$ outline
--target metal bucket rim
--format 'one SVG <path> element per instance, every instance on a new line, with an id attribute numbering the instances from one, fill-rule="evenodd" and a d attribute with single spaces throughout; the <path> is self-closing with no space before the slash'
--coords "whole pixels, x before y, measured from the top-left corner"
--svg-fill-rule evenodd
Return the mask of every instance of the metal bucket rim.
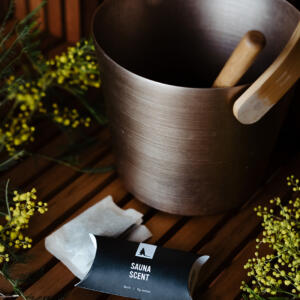
<path id="1" fill-rule="evenodd" d="M 96 9 L 92 16 L 91 27 L 91 34 L 95 44 L 102 53 L 107 60 L 115 67 L 119 69 L 123 72 L 134 79 L 144 80 L 146 82 L 153 85 L 157 85 L 159 87 L 163 87 L 177 89 L 185 91 L 197 92 L 202 91 L 206 92 L 211 91 L 213 92 L 218 91 L 224 91 L 224 92 L 235 89 L 239 89 L 242 90 L 246 88 L 250 87 L 255 80 L 253 82 L 240 85 L 237 85 L 233 87 L 193 87 L 183 86 L 165 83 L 142 76 L 126 68 L 120 64 L 107 54 L 105 50 L 101 47 L 95 35 L 94 30 L 94 26 L 96 17 L 104 5 L 105 5 L 109 2 L 106 0 L 104 0 Z M 286 0 L 276 0 L 281 2 L 289 6 L 298 13 L 300 21 L 300 11 L 294 6 Z"/>
<path id="2" fill-rule="evenodd" d="M 212 91 L 212 92 L 217 90 L 221 91 L 225 91 L 235 89 L 242 89 L 246 87 L 249 87 L 252 83 L 245 84 L 241 85 L 237 85 L 233 87 L 205 87 L 207 88 L 199 87 L 189 87 L 171 84 L 165 83 L 148 78 L 147 78 L 129 70 L 117 62 L 111 57 L 107 54 L 105 50 L 101 47 L 94 33 L 94 26 L 96 15 L 98 14 L 102 7 L 107 1 L 104 1 L 103 3 L 99 5 L 93 14 L 92 18 L 91 27 L 91 34 L 95 44 L 109 62 L 117 68 L 121 70 L 121 71 L 134 78 L 137 78 L 144 81 L 154 85 L 154 84 L 161 87 L 167 87 L 175 89 L 179 89 L 187 91 L 188 90 L 192 92 L 199 92 L 199 90 L 204 91 Z"/>

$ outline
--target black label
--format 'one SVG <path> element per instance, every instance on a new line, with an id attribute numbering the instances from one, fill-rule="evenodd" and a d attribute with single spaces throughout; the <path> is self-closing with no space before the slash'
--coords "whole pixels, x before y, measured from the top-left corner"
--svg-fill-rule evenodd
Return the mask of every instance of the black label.
<path id="1" fill-rule="evenodd" d="M 93 264 L 85 279 L 80 282 L 77 286 L 84 288 L 115 295 L 137 299 L 141 299 L 188 300 L 192 300 L 189 289 L 190 282 L 190 275 L 193 264 L 197 261 L 198 256 L 194 254 L 143 243 L 129 242 L 130 241 L 98 236 L 100 237 L 96 237 L 97 245 L 97 253 Z"/>

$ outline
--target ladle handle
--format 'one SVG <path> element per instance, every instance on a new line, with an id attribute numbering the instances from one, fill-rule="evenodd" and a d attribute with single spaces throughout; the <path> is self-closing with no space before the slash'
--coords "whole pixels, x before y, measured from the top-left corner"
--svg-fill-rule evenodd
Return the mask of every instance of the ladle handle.
<path id="1" fill-rule="evenodd" d="M 213 85 L 213 87 L 234 87 L 251 66 L 258 55 L 264 47 L 266 42 L 264 36 L 261 32 L 257 31 L 248 31 L 243 37 L 233 52 L 221 71 L 218 76 Z"/>
<path id="2" fill-rule="evenodd" d="M 300 20 L 295 30 L 286 46 L 278 57 L 266 71 L 236 100 L 233 108 L 233 112 L 236 118 L 243 124 L 252 124 L 259 120 L 278 102 L 300 77 Z"/>

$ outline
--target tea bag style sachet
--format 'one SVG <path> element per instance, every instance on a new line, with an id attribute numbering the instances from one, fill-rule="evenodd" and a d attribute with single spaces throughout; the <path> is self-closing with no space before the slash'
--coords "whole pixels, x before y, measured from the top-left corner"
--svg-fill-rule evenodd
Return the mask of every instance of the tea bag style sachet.
<path id="1" fill-rule="evenodd" d="M 118 207 L 109 196 L 88 209 L 47 237 L 45 243 L 46 249 L 64 264 L 80 281 L 76 286 L 96 291 L 138 299 L 192 300 L 191 295 L 199 279 L 201 267 L 208 260 L 208 256 L 197 256 L 196 254 L 159 247 L 141 242 L 151 237 L 151 232 L 142 224 L 142 214 L 133 209 L 124 210 Z"/>
<path id="2" fill-rule="evenodd" d="M 113 201 L 112 197 L 108 196 L 101 201 L 94 205 L 47 237 L 45 241 L 45 248 L 58 259 L 62 261 L 74 275 L 80 279 L 84 278 L 90 269 L 95 258 L 96 254 L 96 248 L 89 234 L 114 237 L 117 237 L 127 232 L 129 240 L 139 241 L 143 241 L 151 237 L 151 233 L 145 226 L 141 225 L 142 221 L 142 214 L 133 209 L 124 210 L 118 207 Z"/>

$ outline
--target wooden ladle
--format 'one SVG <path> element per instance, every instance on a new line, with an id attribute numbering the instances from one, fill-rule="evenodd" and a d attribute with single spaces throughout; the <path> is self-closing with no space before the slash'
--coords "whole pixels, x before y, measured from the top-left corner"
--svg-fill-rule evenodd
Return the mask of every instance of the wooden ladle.
<path id="1" fill-rule="evenodd" d="M 252 30 L 248 32 L 244 35 L 219 74 L 217 78 L 213 84 L 213 87 L 219 87 L 217 88 L 226 87 L 231 87 L 235 86 L 251 66 L 264 47 L 266 43 L 265 37 L 261 32 Z"/>

